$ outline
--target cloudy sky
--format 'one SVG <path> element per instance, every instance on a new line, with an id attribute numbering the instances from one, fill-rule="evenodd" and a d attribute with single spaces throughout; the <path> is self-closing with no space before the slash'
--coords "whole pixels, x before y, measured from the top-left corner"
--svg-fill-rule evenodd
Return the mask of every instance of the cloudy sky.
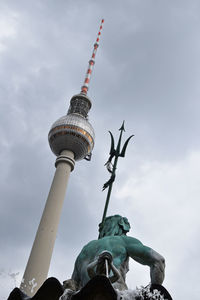
<path id="1" fill-rule="evenodd" d="M 109 176 L 104 166 L 107 159 L 110 145 L 109 130 L 118 138 L 119 128 L 124 119 L 126 129 L 124 140 L 132 134 L 136 134 L 128 147 L 126 157 L 119 160 L 117 177 L 110 203 L 108 214 L 120 214 L 128 218 L 132 226 L 130 234 L 162 254 L 166 260 L 166 274 L 164 285 L 175 299 L 199 299 L 200 288 L 199 283 L 200 243 L 199 239 L 200 221 L 199 217 L 200 203 L 200 141 L 199 137 L 200 123 L 199 117 L 200 103 L 200 41 L 199 37 L 200 19 L 200 2 L 196 0 L 61 0 L 57 1 L 49 0 L 0 0 L 0 167 L 0 189 L 1 193 L 0 210 L 0 238 L 1 242 L 0 265 L 0 298 L 5 300 L 12 289 L 20 283 L 53 177 L 55 157 L 50 150 L 47 139 L 48 132 L 53 122 L 66 113 L 71 97 L 80 91 L 102 16 L 105 20 L 95 66 L 88 95 L 93 101 L 93 106 L 90 112 L 90 121 L 95 129 L 96 141 L 91 162 L 83 161 L 77 162 L 75 169 L 71 174 L 51 264 L 49 275 L 57 277 L 61 282 L 71 276 L 75 259 L 84 244 L 98 236 L 98 224 L 102 217 L 106 193 L 101 191 L 102 186 Z M 127 278 L 128 286 L 133 289 L 137 286 L 149 284 L 149 268 L 132 262 Z"/>

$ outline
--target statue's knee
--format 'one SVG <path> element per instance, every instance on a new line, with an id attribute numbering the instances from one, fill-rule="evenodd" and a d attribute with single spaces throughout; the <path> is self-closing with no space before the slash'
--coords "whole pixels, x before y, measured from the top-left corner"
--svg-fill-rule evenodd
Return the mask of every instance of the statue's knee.
<path id="1" fill-rule="evenodd" d="M 79 289 L 78 284 L 75 280 L 71 279 L 67 279 L 69 280 L 65 280 L 63 283 L 63 286 L 64 290 L 67 289 L 69 289 L 73 291 L 77 291 Z"/>
<path id="2" fill-rule="evenodd" d="M 63 288 L 61 284 L 56 278 L 52 277 L 51 277 L 47 279 L 39 289 L 33 298 L 34 299 L 59 299 L 59 298 L 63 293 Z"/>

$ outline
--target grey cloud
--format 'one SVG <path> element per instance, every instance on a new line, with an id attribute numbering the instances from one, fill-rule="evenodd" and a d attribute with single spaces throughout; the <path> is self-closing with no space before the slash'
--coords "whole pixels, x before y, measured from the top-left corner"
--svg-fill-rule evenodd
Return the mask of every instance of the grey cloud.
<path id="1" fill-rule="evenodd" d="M 3 245 L 4 260 L 1 267 L 5 270 L 20 271 L 19 281 L 24 269 L 54 173 L 54 157 L 48 146 L 47 135 L 51 124 L 58 118 L 66 113 L 70 98 L 80 90 L 100 21 L 103 16 L 105 21 L 89 93 L 93 103 L 90 118 L 96 133 L 96 141 L 92 162 L 79 162 L 71 175 L 54 252 L 50 274 L 63 280 L 71 274 L 75 258 L 78 252 L 87 241 L 97 237 L 98 224 L 101 220 L 106 193 L 101 193 L 101 188 L 108 176 L 103 166 L 108 156 L 109 146 L 108 129 L 118 138 L 118 129 L 125 118 L 126 131 L 124 139 L 132 133 L 136 135 L 128 148 L 126 158 L 119 162 L 118 173 L 109 210 L 110 215 L 116 212 L 127 213 L 133 228 L 132 234 L 153 247 L 162 249 L 169 260 L 168 265 L 170 272 L 166 277 L 166 285 L 173 293 L 174 298 L 186 299 L 188 282 L 184 275 L 184 268 L 179 271 L 175 270 L 177 254 L 187 267 L 198 275 L 198 271 L 195 265 L 197 253 L 190 248 L 184 249 L 178 254 L 163 245 L 172 235 L 175 240 L 177 234 L 184 234 L 176 226 L 167 232 L 162 232 L 162 237 L 154 237 L 161 219 L 150 223 L 144 217 L 154 210 L 147 211 L 142 192 L 139 188 L 142 177 L 140 167 L 145 162 L 155 161 L 169 165 L 182 161 L 191 153 L 199 150 L 199 51 L 199 1 L 193 1 L 104 1 L 76 1 L 9 1 L 0 4 L 0 14 L 6 25 L 0 33 L 0 79 L 1 97 L 0 122 L 1 206 L 1 238 Z M 131 215 L 124 208 L 123 196 L 116 195 L 133 174 L 138 180 L 136 186 L 139 192 L 129 200 L 137 204 L 140 199 L 142 205 L 135 205 Z M 129 274 L 129 283 L 134 285 L 132 278 L 138 277 L 137 284 L 145 284 L 149 277 L 137 266 L 138 273 Z M 188 221 L 192 229 L 200 226 L 189 214 Z M 11 287 L 1 287 L 0 295 L 5 299 Z M 154 204 L 153 196 L 158 195 L 158 191 L 154 187 L 148 201 Z M 189 243 L 197 243 L 194 229 L 194 235 L 188 234 Z M 192 299 L 198 299 L 197 290 L 192 290 Z M 169 207 L 163 222 L 171 218 Z M 192 200 L 194 209 L 198 209 L 196 201 Z M 191 252 L 194 257 L 191 261 L 187 251 Z M 191 176 L 197 176 L 195 171 L 191 171 Z M 14 32 L 6 35 L 6 29 Z M 182 187 L 178 184 L 177 188 L 180 192 Z M 78 222 L 73 222 L 76 214 Z M 192 191 L 187 187 L 187 193 Z"/>

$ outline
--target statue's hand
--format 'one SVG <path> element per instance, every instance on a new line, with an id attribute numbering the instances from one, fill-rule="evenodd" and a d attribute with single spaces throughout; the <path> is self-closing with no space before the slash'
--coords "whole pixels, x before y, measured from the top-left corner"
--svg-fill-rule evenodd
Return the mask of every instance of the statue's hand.
<path id="1" fill-rule="evenodd" d="M 104 251 L 101 253 L 100 254 L 98 258 L 98 263 L 101 264 L 105 262 L 105 258 L 108 262 L 108 264 L 112 264 L 111 263 L 113 259 L 112 254 L 108 251 Z"/>
<path id="2" fill-rule="evenodd" d="M 87 266 L 87 271 L 90 278 L 92 278 L 98 274 L 106 274 L 105 260 L 109 261 L 108 262 L 108 265 L 111 265 L 112 261 L 112 255 L 111 253 L 107 251 L 102 251 L 104 252 L 100 253 L 98 257 L 92 262 Z"/>

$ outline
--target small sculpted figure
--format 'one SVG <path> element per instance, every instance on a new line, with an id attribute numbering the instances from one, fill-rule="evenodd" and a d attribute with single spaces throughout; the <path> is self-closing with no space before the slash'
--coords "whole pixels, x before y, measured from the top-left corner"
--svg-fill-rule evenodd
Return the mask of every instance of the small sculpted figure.
<path id="1" fill-rule="evenodd" d="M 126 235 L 130 229 L 130 225 L 127 218 L 116 215 L 105 218 L 104 224 L 99 224 L 99 239 L 89 242 L 81 251 L 76 260 L 71 280 L 76 287 L 76 290 L 81 289 L 90 279 L 96 275 L 107 274 L 114 288 L 120 290 L 124 290 L 128 288 L 125 282 L 126 274 L 129 269 L 128 263 L 130 257 L 139 263 L 150 267 L 150 273 L 151 283 L 161 285 L 164 279 L 165 261 L 161 255 L 149 247 L 145 246 L 137 239 Z M 105 262 L 107 262 L 107 272 Z"/>

